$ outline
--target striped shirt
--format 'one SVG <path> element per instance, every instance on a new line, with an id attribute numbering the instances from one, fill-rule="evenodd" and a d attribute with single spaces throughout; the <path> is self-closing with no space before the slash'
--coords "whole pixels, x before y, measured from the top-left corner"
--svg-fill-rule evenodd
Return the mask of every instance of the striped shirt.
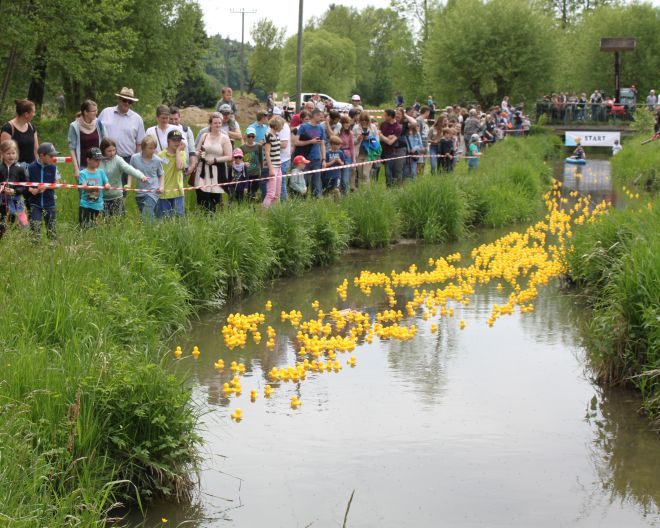
<path id="1" fill-rule="evenodd" d="M 272 167 L 281 167 L 280 139 L 277 134 L 274 134 L 269 131 L 265 137 L 265 146 L 266 144 L 270 145 L 270 159 Z"/>

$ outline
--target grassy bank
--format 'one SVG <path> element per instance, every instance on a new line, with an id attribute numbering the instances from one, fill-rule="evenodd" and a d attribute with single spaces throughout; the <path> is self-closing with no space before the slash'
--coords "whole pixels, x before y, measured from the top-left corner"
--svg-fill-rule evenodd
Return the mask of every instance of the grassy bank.
<path id="1" fill-rule="evenodd" d="M 498 152 L 507 157 L 517 153 L 516 164 L 553 151 L 554 138 L 531 138 L 508 141 L 489 150 L 476 173 L 423 178 L 394 191 L 375 185 L 337 203 L 330 200 L 292 201 L 263 212 L 259 206 L 233 207 L 212 217 L 194 213 L 181 220 L 142 225 L 130 210 L 127 218 L 83 232 L 74 228 L 77 192 L 59 191 L 58 207 L 62 211 L 58 243 L 32 246 L 25 233 L 12 232 L 2 240 L 3 309 L 0 313 L 0 363 L 3 372 L 0 384 L 0 519 L 14 526 L 92 525 L 117 503 L 160 497 L 185 499 L 189 493 L 197 455 L 196 416 L 185 382 L 170 373 L 171 356 L 162 348 L 163 339 L 183 328 L 196 307 L 222 304 L 229 297 L 252 293 L 273 277 L 302 273 L 310 267 L 335 263 L 350 245 L 365 247 L 385 246 L 403 236 L 438 242 L 460 238 L 468 228 L 494 218 L 495 204 L 479 187 L 486 182 L 491 190 L 516 183 L 534 203 L 520 214 L 521 200 L 509 202 L 511 210 L 491 221 L 492 225 L 529 218 L 540 207 L 548 170 L 536 160 L 529 172 L 518 169 L 509 175 L 510 164 L 497 162 Z M 508 204 L 497 204 L 500 211 Z"/>
<path id="2" fill-rule="evenodd" d="M 660 140 L 643 145 L 641 142 L 649 138 L 649 133 L 632 137 L 624 141 L 622 151 L 611 160 L 612 174 L 615 181 L 626 186 L 644 189 L 654 192 L 660 191 Z"/>
<path id="3" fill-rule="evenodd" d="M 624 383 L 632 384 L 640 390 L 646 411 L 656 418 L 656 424 L 660 424 L 660 318 L 660 199 L 656 198 L 650 207 L 638 207 L 611 212 L 596 223 L 583 226 L 575 232 L 574 251 L 568 256 L 571 276 L 592 308 L 592 316 L 588 329 L 589 343 L 594 366 L 599 377 L 604 381 L 617 384 Z"/>

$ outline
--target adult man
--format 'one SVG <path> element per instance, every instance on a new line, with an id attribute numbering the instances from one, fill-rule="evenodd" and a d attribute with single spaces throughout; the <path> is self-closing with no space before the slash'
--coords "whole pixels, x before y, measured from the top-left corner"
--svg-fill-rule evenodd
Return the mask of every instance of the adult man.
<path id="1" fill-rule="evenodd" d="M 650 90 L 649 94 L 646 99 L 646 103 L 649 110 L 653 111 L 658 102 L 658 98 L 657 98 L 655 90 Z"/>
<path id="2" fill-rule="evenodd" d="M 431 109 L 429 106 L 422 106 L 418 117 L 417 118 L 418 128 L 420 135 L 423 149 L 422 154 L 428 154 L 428 137 L 430 128 L 428 122 Z M 417 168 L 418 174 L 423 174 L 426 158 L 420 158 L 421 161 L 418 161 Z"/>
<path id="3" fill-rule="evenodd" d="M 180 111 L 178 107 L 172 106 L 170 109 L 170 113 L 169 120 L 170 124 L 180 126 L 183 131 L 185 141 L 186 141 L 188 149 L 188 167 L 187 174 L 192 174 L 195 170 L 198 162 L 197 158 L 195 140 L 192 128 L 180 122 Z"/>
<path id="4" fill-rule="evenodd" d="M 382 158 L 385 162 L 385 166 L 386 184 L 388 187 L 394 185 L 395 181 L 395 162 L 389 159 L 395 157 L 396 151 L 396 145 L 402 133 L 402 127 L 396 120 L 396 112 L 392 109 L 386 109 L 384 120 L 381 124 L 379 134 L 382 147 Z"/>
<path id="5" fill-rule="evenodd" d="M 321 98 L 319 93 L 314 93 L 311 98 L 312 103 L 314 104 L 314 108 L 319 110 L 322 112 L 326 111 L 325 110 L 325 105 Z"/>
<path id="6" fill-rule="evenodd" d="M 134 90 L 124 86 L 119 92 L 114 94 L 118 99 L 118 106 L 105 108 L 101 113 L 98 118 L 102 123 L 105 129 L 107 136 L 115 141 L 117 148 L 117 155 L 121 156 L 128 164 L 132 155 L 141 150 L 141 142 L 145 135 L 144 123 L 142 117 L 131 109 L 131 105 L 139 100 L 134 96 Z M 122 184 L 126 186 L 127 180 L 127 174 L 122 174 Z"/>
<path id="7" fill-rule="evenodd" d="M 230 105 L 228 104 L 223 104 L 218 107 L 218 112 L 222 114 L 223 120 L 222 131 L 226 133 L 232 141 L 241 140 L 242 136 L 240 126 L 237 121 Z"/>
<path id="8" fill-rule="evenodd" d="M 311 100 L 304 103 L 301 111 L 306 111 L 309 115 L 315 108 L 314 103 Z M 291 120 L 290 126 L 294 128 L 300 125 L 301 123 L 300 113 L 296 113 Z"/>
<path id="9" fill-rule="evenodd" d="M 592 120 L 597 121 L 601 119 L 603 98 L 599 90 L 595 90 L 590 96 L 591 114 Z"/>
<path id="10" fill-rule="evenodd" d="M 311 114 L 311 118 L 310 123 L 304 123 L 299 126 L 295 146 L 300 147 L 309 147 L 309 152 L 302 154 L 311 162 L 305 166 L 305 172 L 307 172 L 320 169 L 326 156 L 325 142 L 326 136 L 325 129 L 325 125 L 321 123 L 323 115 L 322 111 L 318 109 L 314 109 Z M 306 177 L 308 188 L 311 184 L 312 192 L 315 197 L 320 197 L 322 194 L 322 187 L 321 174 L 317 172 L 311 175 L 311 182 Z"/>
<path id="11" fill-rule="evenodd" d="M 168 106 L 164 105 L 159 105 L 156 109 L 156 125 L 148 128 L 145 133 L 145 135 L 150 135 L 156 140 L 157 146 L 157 152 L 161 152 L 167 148 L 167 139 L 168 133 L 172 130 L 178 130 L 183 133 L 182 127 L 170 123 L 170 110 Z M 183 140 L 187 148 L 187 139 L 185 134 Z"/>
<path id="12" fill-rule="evenodd" d="M 216 106 L 216 110 L 221 113 L 222 113 L 220 109 L 222 105 L 228 105 L 230 108 L 230 113 L 234 114 L 234 116 L 237 116 L 237 107 L 233 99 L 233 91 L 231 87 L 223 87 L 221 91 L 221 98 L 218 102 Z"/>
<path id="13" fill-rule="evenodd" d="M 473 108 L 468 111 L 468 117 L 465 121 L 463 131 L 466 152 L 467 151 L 470 143 L 470 139 L 473 134 L 479 134 L 481 127 L 481 123 L 479 117 L 477 117 L 477 110 Z"/>
<path id="14" fill-rule="evenodd" d="M 363 108 L 361 104 L 361 99 L 359 95 L 358 94 L 354 94 L 351 99 L 352 107 L 352 109 L 358 110 L 359 112 L 363 111 Z"/>

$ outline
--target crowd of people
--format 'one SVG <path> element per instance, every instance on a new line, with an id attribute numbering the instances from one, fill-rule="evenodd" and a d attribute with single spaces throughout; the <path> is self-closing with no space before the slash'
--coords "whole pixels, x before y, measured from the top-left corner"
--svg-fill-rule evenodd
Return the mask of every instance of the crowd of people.
<path id="1" fill-rule="evenodd" d="M 351 107 L 341 111 L 327 108 L 321 100 L 310 99 L 297 114 L 269 101 L 268 110 L 257 114 L 255 121 L 242 130 L 231 87 L 224 88 L 216 111 L 209 116 L 208 124 L 195 135 L 190 126 L 182 123 L 179 108 L 163 105 L 156 108 L 156 125 L 145 130 L 143 117 L 132 108 L 140 99 L 126 86 L 116 93 L 117 104 L 99 111 L 96 102 L 86 99 L 68 130 L 68 143 L 75 181 L 79 186 L 79 224 L 90 227 L 100 215 L 110 217 L 123 215 L 129 189 L 144 220 L 185 215 L 185 188 L 194 188 L 198 207 L 212 214 L 227 201 L 259 200 L 265 207 L 292 197 L 332 195 L 338 198 L 378 179 L 382 166 L 388 188 L 416 178 L 429 163 L 431 173 L 451 172 L 460 158 L 467 158 L 470 169 L 477 166 L 482 147 L 505 138 L 506 132 L 523 133 L 530 127 L 522 106 L 514 109 L 506 98 L 486 113 L 477 105 L 468 109 L 453 105 L 438 110 L 429 95 L 428 105 L 402 106 L 403 98 L 397 93 L 397 108 L 384 110 L 381 121 L 363 109 L 359 95 L 353 95 Z M 56 207 L 54 186 L 32 186 L 19 183 L 56 184 L 61 180 L 56 166 L 60 154 L 51 142 L 40 142 L 33 120 L 36 106 L 26 99 L 16 101 L 16 116 L 2 126 L 0 137 L 0 237 L 4 233 L 8 222 L 29 226 L 38 237 L 45 222 L 47 236 L 55 237 Z"/>

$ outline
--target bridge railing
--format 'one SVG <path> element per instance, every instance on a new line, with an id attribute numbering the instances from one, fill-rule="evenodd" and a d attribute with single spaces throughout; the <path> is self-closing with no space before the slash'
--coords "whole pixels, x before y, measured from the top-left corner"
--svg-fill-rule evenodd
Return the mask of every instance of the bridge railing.
<path id="1" fill-rule="evenodd" d="M 558 125 L 581 124 L 617 122 L 631 122 L 634 118 L 635 112 L 638 108 L 647 107 L 654 112 L 655 108 L 651 105 L 641 104 L 627 104 L 609 102 L 597 103 L 569 103 L 559 104 L 543 100 L 536 101 L 536 115 L 537 119 L 544 115 L 547 123 Z"/>

